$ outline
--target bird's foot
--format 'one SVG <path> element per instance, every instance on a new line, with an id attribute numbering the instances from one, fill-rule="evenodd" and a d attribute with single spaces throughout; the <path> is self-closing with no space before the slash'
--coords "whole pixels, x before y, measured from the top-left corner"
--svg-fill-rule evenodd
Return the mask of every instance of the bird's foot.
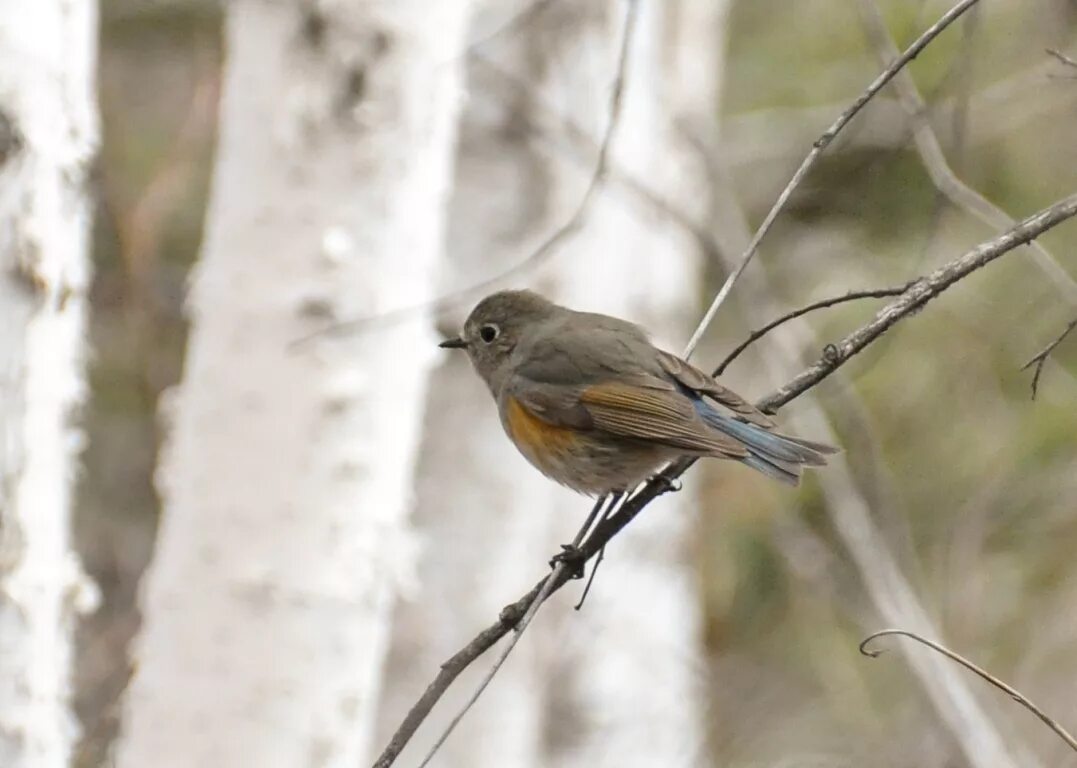
<path id="1" fill-rule="evenodd" d="M 651 481 L 660 487 L 659 495 L 667 493 L 675 493 L 680 491 L 683 486 L 682 482 L 676 478 L 670 478 L 663 474 L 658 474 L 651 478 Z"/>
<path id="2" fill-rule="evenodd" d="M 555 568 L 559 565 L 564 565 L 570 579 L 581 579 L 585 571 L 586 556 L 580 548 L 573 544 L 561 544 L 562 551 L 551 558 L 549 564 L 551 568 Z"/>

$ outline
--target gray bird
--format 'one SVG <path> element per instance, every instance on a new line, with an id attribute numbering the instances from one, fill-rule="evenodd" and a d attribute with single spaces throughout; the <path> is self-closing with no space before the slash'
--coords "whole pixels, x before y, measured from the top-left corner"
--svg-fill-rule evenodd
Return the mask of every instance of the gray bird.
<path id="1" fill-rule="evenodd" d="M 679 456 L 711 457 L 736 460 L 782 482 L 797 485 L 804 466 L 821 466 L 837 448 L 777 433 L 770 418 L 710 376 L 676 356 L 653 346 L 643 330 L 632 323 L 602 314 L 579 312 L 558 305 L 531 291 L 502 291 L 486 297 L 471 312 L 459 337 L 441 342 L 440 347 L 465 349 L 477 373 L 485 381 L 495 399 L 505 432 L 525 458 L 548 477 L 581 493 L 592 496 L 629 491 Z"/>

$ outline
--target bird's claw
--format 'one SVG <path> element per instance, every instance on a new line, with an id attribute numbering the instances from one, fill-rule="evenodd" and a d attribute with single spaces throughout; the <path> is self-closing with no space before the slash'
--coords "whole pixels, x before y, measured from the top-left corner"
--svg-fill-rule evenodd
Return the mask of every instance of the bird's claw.
<path id="1" fill-rule="evenodd" d="M 680 492 L 683 486 L 682 482 L 676 478 L 670 478 L 662 474 L 658 474 L 653 477 L 651 481 L 660 487 L 660 494 Z"/>
<path id="2" fill-rule="evenodd" d="M 586 557 L 580 548 L 572 544 L 561 544 L 562 551 L 551 558 L 549 564 L 551 568 L 555 568 L 559 565 L 564 565 L 570 579 L 580 579 L 584 576 Z"/>

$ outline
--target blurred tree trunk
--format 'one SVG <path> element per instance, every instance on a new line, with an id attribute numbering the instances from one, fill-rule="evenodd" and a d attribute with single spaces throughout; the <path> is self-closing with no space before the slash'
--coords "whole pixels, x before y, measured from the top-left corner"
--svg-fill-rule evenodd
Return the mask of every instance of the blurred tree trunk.
<path id="1" fill-rule="evenodd" d="M 574 517 L 560 518 L 555 508 L 577 498 L 549 481 L 525 461 L 507 440 L 490 395 L 463 353 L 452 353 L 434 371 L 427 398 L 427 419 L 419 465 L 414 523 L 423 541 L 418 593 L 397 605 L 378 743 L 386 743 L 440 663 L 497 614 L 509 598 L 527 588 L 542 573 L 555 545 L 550 533 L 558 528 L 569 541 Z M 449 258 L 440 283 L 444 293 L 478 284 L 498 273 L 548 231 L 551 181 L 526 132 L 513 129 L 528 111 L 511 92 L 507 99 L 498 81 L 489 79 L 482 59 L 472 58 L 468 73 L 469 102 L 462 115 L 449 227 Z M 447 768 L 537 768 L 545 764 L 541 750 L 547 682 L 533 638 L 518 645 L 513 657 L 440 752 L 436 763 Z M 459 680 L 401 758 L 402 765 L 416 763 L 470 694 L 487 663 L 485 658 Z M 514 72 L 530 72 L 533 64 L 528 50 L 543 23 L 540 15 L 517 34 L 496 37 L 490 47 L 507 53 L 497 59 Z M 482 39 L 486 29 L 496 29 L 514 9 L 491 2 L 476 17 L 474 39 Z M 447 313 L 446 334 L 456 333 L 469 306 L 459 306 Z"/>
<path id="2" fill-rule="evenodd" d="M 75 414 L 83 398 L 89 210 L 86 175 L 99 138 L 93 91 L 96 51 L 96 2 L 0 0 L 0 682 L 0 764 L 6 768 L 67 766 L 78 730 L 69 706 L 73 630 L 78 612 L 92 607 L 96 596 L 70 548 L 69 523 L 72 483 L 81 434 L 74 428 Z"/>
<path id="3" fill-rule="evenodd" d="M 345 340 L 322 339 L 294 349 L 292 342 L 329 321 L 375 315 L 429 301 L 439 254 L 459 95 L 459 53 L 467 2 L 267 3 L 252 0 L 229 4 L 228 52 L 216 173 L 202 260 L 195 272 L 189 304 L 192 328 L 183 381 L 167 413 L 172 433 L 158 477 L 164 511 L 157 549 L 143 592 L 145 624 L 137 645 L 118 766 L 355 766 L 365 759 L 378 696 L 394 592 L 412 563 L 405 519 L 428 373 L 437 349 L 427 313 L 416 311 L 365 327 Z"/>
<path id="4" fill-rule="evenodd" d="M 494 766 L 694 765 L 701 744 L 698 599 L 690 540 L 692 501 L 687 491 L 668 499 L 615 544 L 598 577 L 595 593 L 582 613 L 570 611 L 573 590 L 554 599 L 492 685 L 440 752 L 437 764 L 455 768 Z M 518 28 L 483 43 L 471 60 L 468 110 L 463 117 L 452 218 L 449 288 L 476 284 L 517 263 L 571 215 L 589 182 L 597 144 L 608 125 L 610 96 L 624 20 L 624 2 L 547 4 Z M 421 461 L 417 525 L 426 539 L 419 596 L 398 606 L 381 737 L 386 739 L 439 664 L 541 574 L 558 543 L 569 541 L 591 504 L 543 477 L 520 457 L 504 435 L 493 403 L 463 356 L 453 356 L 436 372 L 428 403 L 429 421 Z M 572 306 L 614 313 L 642 322 L 675 352 L 687 337 L 696 314 L 698 265 L 693 244 L 676 240 L 650 210 L 611 191 L 595 207 L 584 230 L 522 282 Z M 623 117 L 613 147 L 614 166 L 653 180 L 666 177 L 669 114 L 662 96 L 665 59 L 676 52 L 663 7 L 644 2 L 633 46 Z M 490 661 L 484 659 L 452 692 L 408 752 L 414 760 L 425 751 Z M 474 39 L 499 26 L 496 19 L 478 27 Z M 585 153 L 579 153 L 581 134 L 590 137 Z M 467 310 L 452 312 L 454 325 Z"/>
<path id="5" fill-rule="evenodd" d="M 555 661 L 548 718 L 548 764 L 560 768 L 629 768 L 660 765 L 675 768 L 698 765 L 705 758 L 703 718 L 706 678 L 702 673 L 701 604 L 694 546 L 697 505 L 691 478 L 680 493 L 668 495 L 612 544 L 585 609 L 577 614 L 562 600 L 560 626 L 548 626 L 546 654 Z M 607 185 L 580 237 L 542 275 L 553 293 L 570 305 L 609 313 L 636 321 L 649 330 L 658 345 L 679 354 L 699 316 L 700 259 L 694 243 L 642 201 L 615 185 Z M 611 160 L 614 173 L 632 177 L 679 205 L 691 192 L 680 187 L 678 150 L 673 129 L 677 104 L 671 96 L 684 74 L 673 65 L 677 58 L 703 55 L 699 50 L 683 51 L 679 19 L 692 2 L 682 0 L 668 3 L 639 3 L 639 20 L 630 53 L 622 117 L 612 145 Z M 625 3 L 609 2 L 589 7 L 587 24 L 578 26 L 577 53 L 551 51 L 552 82 L 560 83 L 561 103 L 588 134 L 600 138 L 608 124 L 611 63 L 616 60 Z M 561 208 L 577 199 L 586 180 L 579 165 L 563 170 Z M 693 41 L 720 46 L 720 27 L 698 33 Z M 579 76 L 567 62 L 574 59 L 583 64 L 584 88 L 567 88 Z M 587 502 L 577 499 L 561 517 L 577 521 Z"/>

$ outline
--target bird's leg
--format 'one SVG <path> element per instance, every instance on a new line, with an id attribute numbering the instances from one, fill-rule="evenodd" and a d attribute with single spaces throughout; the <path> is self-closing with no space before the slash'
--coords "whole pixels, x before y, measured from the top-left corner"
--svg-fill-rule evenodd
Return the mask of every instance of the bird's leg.
<path id="1" fill-rule="evenodd" d="M 597 558 L 583 592 L 578 602 L 573 608 L 577 611 L 581 609 L 589 593 L 599 566 L 604 559 L 605 545 L 603 545 L 599 551 Z M 596 527 L 606 520 L 624 497 L 625 492 L 616 492 L 612 494 L 611 502 L 605 510 L 600 518 Z"/>
<path id="2" fill-rule="evenodd" d="M 570 579 L 580 579 L 583 575 L 583 567 L 585 560 L 578 546 L 590 529 L 592 524 L 607 501 L 607 495 L 599 497 L 575 537 L 572 544 L 561 544 L 562 551 L 551 558 L 549 564 L 551 568 L 563 563 L 568 570 Z"/>

